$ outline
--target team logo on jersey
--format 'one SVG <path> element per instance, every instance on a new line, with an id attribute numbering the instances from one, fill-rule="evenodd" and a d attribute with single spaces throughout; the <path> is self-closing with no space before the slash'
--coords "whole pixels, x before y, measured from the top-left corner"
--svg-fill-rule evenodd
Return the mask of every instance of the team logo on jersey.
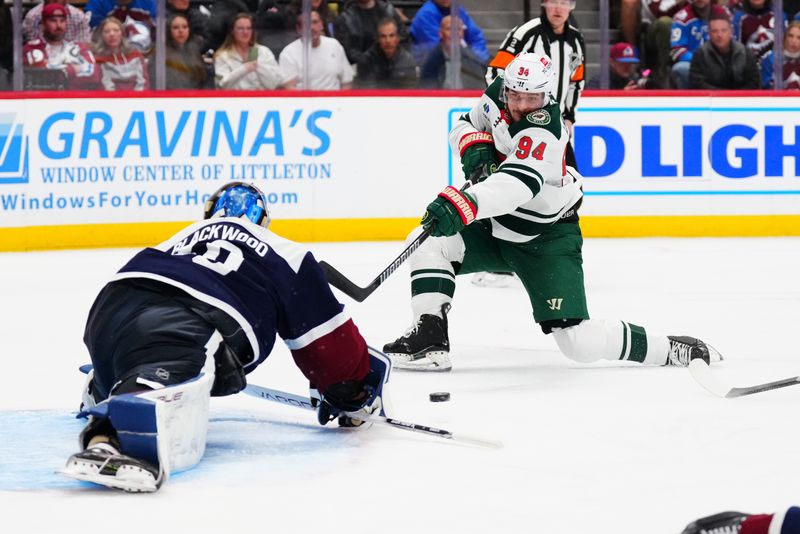
<path id="1" fill-rule="evenodd" d="M 484 103 L 483 105 L 483 109 L 485 114 L 488 115 L 490 114 L 491 109 L 488 103 Z"/>
<path id="2" fill-rule="evenodd" d="M 17 121 L 17 115 L 13 113 L 0 113 L 0 184 L 6 183 L 11 184 L 28 183 L 28 140 L 23 131 L 23 124 Z"/>
<path id="3" fill-rule="evenodd" d="M 541 109 L 534 112 L 528 114 L 526 118 L 530 122 L 534 124 L 543 126 L 548 124 L 551 122 L 551 118 L 550 114 L 547 110 Z"/>

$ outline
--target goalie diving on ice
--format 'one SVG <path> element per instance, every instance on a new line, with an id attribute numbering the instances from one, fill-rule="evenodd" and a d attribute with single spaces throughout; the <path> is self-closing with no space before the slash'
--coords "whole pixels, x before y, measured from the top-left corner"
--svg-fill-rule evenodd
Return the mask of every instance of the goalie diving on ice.
<path id="1" fill-rule="evenodd" d="M 164 242 L 136 254 L 99 293 L 89 314 L 83 338 L 92 360 L 80 412 L 89 419 L 80 436 L 80 451 L 70 457 L 60 473 L 69 477 L 131 492 L 155 492 L 174 471 L 187 469 L 199 462 L 205 449 L 210 397 L 235 394 L 247 386 L 246 376 L 267 359 L 280 335 L 299 369 L 310 382 L 318 419 L 323 425 L 336 418 L 340 426 L 361 426 L 360 414 L 385 416 L 390 363 L 382 353 L 369 347 L 342 304 L 334 296 L 317 261 L 308 250 L 267 230 L 270 219 L 264 194 L 251 184 L 232 182 L 221 187 L 205 204 L 204 220 L 191 225 Z"/>

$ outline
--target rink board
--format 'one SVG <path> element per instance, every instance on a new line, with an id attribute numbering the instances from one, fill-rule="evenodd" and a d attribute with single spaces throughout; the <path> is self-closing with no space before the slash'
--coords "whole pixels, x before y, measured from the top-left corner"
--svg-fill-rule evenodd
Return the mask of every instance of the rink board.
<path id="1" fill-rule="evenodd" d="M 186 223 L 197 219 L 209 194 L 229 179 L 253 182 L 267 193 L 276 231 L 301 242 L 401 239 L 417 222 L 426 205 L 444 185 L 460 183 L 460 164 L 450 151 L 447 140 L 450 127 L 476 100 L 474 92 L 348 92 L 336 94 L 283 92 L 252 94 L 230 92 L 148 93 L 148 98 L 129 93 L 113 95 L 87 93 L 17 94 L 0 100 L 0 250 L 143 245 L 159 241 Z M 580 104 L 574 142 L 586 196 L 581 212 L 586 236 L 713 236 L 800 235 L 800 141 L 797 123 L 800 99 L 783 93 L 643 93 L 637 98 L 606 92 L 585 95 Z"/>

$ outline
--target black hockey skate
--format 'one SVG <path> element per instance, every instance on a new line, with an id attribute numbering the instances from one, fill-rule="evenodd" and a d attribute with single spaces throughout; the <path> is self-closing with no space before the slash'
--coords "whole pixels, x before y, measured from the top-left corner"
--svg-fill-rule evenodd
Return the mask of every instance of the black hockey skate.
<path id="1" fill-rule="evenodd" d="M 161 485 L 162 477 L 158 468 L 146 462 L 121 454 L 113 445 L 102 443 L 93 446 L 71 456 L 68 460 L 64 469 L 57 472 L 68 477 L 130 492 L 155 492 Z"/>
<path id="2" fill-rule="evenodd" d="M 726 511 L 699 519 L 691 523 L 683 530 L 682 534 L 739 534 L 742 522 L 750 516 L 748 514 L 732 511 Z"/>
<path id="3" fill-rule="evenodd" d="M 446 317 L 450 307 L 448 303 L 442 306 L 442 317 L 435 315 L 423 314 L 416 323 L 404 335 L 393 342 L 384 345 L 383 350 L 392 361 L 394 368 L 399 369 L 421 371 L 450 371 L 452 367 L 449 356 L 449 344 L 447 318 Z"/>
<path id="4" fill-rule="evenodd" d="M 670 349 L 666 365 L 681 366 L 686 367 L 694 359 L 701 359 L 709 365 L 711 360 L 710 356 L 709 347 L 702 341 L 693 337 L 683 336 L 667 336 L 670 343 Z"/>

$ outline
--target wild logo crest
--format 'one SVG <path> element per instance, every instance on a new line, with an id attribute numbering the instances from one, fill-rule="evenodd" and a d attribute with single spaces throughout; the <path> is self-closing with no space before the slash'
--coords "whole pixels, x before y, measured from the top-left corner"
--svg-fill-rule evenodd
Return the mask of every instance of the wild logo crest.
<path id="1" fill-rule="evenodd" d="M 0 184 L 11 184 L 28 183 L 28 140 L 23 131 L 23 124 L 17 121 L 17 115 L 13 113 L 0 113 Z"/>

